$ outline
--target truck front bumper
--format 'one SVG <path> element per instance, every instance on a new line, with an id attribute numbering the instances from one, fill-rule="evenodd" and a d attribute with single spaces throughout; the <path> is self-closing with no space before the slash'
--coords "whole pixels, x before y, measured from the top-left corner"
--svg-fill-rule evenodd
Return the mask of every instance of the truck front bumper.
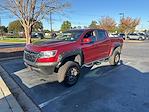
<path id="1" fill-rule="evenodd" d="M 45 63 L 31 62 L 29 61 L 24 59 L 24 64 L 28 67 L 29 67 L 33 70 L 35 70 L 41 72 L 43 74 L 49 75 L 54 73 L 55 68 L 57 67 L 59 63 L 57 62 L 49 62 Z"/>

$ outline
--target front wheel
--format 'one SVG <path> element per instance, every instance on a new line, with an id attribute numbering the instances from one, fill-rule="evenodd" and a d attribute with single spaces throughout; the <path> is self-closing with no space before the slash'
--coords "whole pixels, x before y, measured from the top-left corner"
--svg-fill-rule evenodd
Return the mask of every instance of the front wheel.
<path id="1" fill-rule="evenodd" d="M 80 67 L 77 63 L 72 61 L 67 61 L 69 62 L 66 62 L 63 66 L 61 70 L 61 75 L 64 76 L 64 81 L 63 82 L 65 86 L 70 86 L 68 87 L 75 85 L 77 83 L 80 73 Z"/>
<path id="2" fill-rule="evenodd" d="M 109 59 L 109 61 L 110 65 L 114 66 L 118 65 L 118 64 L 120 61 L 120 52 L 118 51 L 114 51 L 112 55 Z"/>
<path id="3" fill-rule="evenodd" d="M 141 37 L 140 36 L 138 40 L 140 40 L 140 41 L 144 39 Z"/>

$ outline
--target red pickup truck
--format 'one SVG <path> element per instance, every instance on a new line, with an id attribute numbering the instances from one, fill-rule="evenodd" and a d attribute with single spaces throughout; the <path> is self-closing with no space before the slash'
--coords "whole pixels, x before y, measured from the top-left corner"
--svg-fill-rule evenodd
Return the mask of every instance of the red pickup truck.
<path id="1" fill-rule="evenodd" d="M 65 32 L 60 36 L 50 40 L 46 41 L 40 41 L 32 44 L 26 45 L 24 52 L 24 59 L 25 65 L 29 66 L 32 70 L 36 70 L 48 75 L 52 74 L 56 74 L 57 76 L 57 81 L 60 82 L 64 82 L 65 85 L 71 86 L 75 84 L 78 80 L 80 73 L 80 71 L 81 67 L 85 66 L 87 67 L 91 67 L 95 64 L 99 64 L 104 61 L 109 61 L 110 64 L 115 66 L 119 63 L 121 51 L 123 44 L 123 39 L 121 38 L 110 38 L 108 35 L 107 31 L 100 29 L 80 29 L 78 30 L 70 30 Z"/>

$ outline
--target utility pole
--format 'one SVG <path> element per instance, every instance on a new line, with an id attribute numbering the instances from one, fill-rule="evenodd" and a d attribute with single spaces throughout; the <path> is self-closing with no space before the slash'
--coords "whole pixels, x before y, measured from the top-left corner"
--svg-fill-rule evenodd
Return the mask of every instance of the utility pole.
<path id="1" fill-rule="evenodd" d="M 50 28 L 51 34 L 53 31 L 53 29 L 52 26 L 53 28 L 52 23 L 52 12 L 50 10 Z"/>
<path id="2" fill-rule="evenodd" d="M 50 30 L 52 34 L 53 29 L 52 16 L 53 10 L 54 12 L 55 7 L 53 7 L 45 6 L 47 7 L 51 10 L 49 10 L 50 17 L 50 21 L 49 19 L 50 23 Z"/>

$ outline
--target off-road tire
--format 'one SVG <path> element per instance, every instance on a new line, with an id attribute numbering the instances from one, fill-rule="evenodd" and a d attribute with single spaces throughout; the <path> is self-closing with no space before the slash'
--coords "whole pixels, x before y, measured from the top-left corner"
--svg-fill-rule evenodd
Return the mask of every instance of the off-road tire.
<path id="1" fill-rule="evenodd" d="M 110 65 L 114 66 L 118 65 L 118 64 L 120 60 L 120 51 L 116 49 L 113 53 L 111 57 L 110 56 L 109 61 Z"/>
<path id="2" fill-rule="evenodd" d="M 70 87 L 76 84 L 78 80 L 80 73 L 80 67 L 78 63 L 71 61 L 66 62 L 62 67 L 61 66 L 58 72 L 60 75 L 64 76 L 64 81 L 61 83 L 68 87 Z"/>

